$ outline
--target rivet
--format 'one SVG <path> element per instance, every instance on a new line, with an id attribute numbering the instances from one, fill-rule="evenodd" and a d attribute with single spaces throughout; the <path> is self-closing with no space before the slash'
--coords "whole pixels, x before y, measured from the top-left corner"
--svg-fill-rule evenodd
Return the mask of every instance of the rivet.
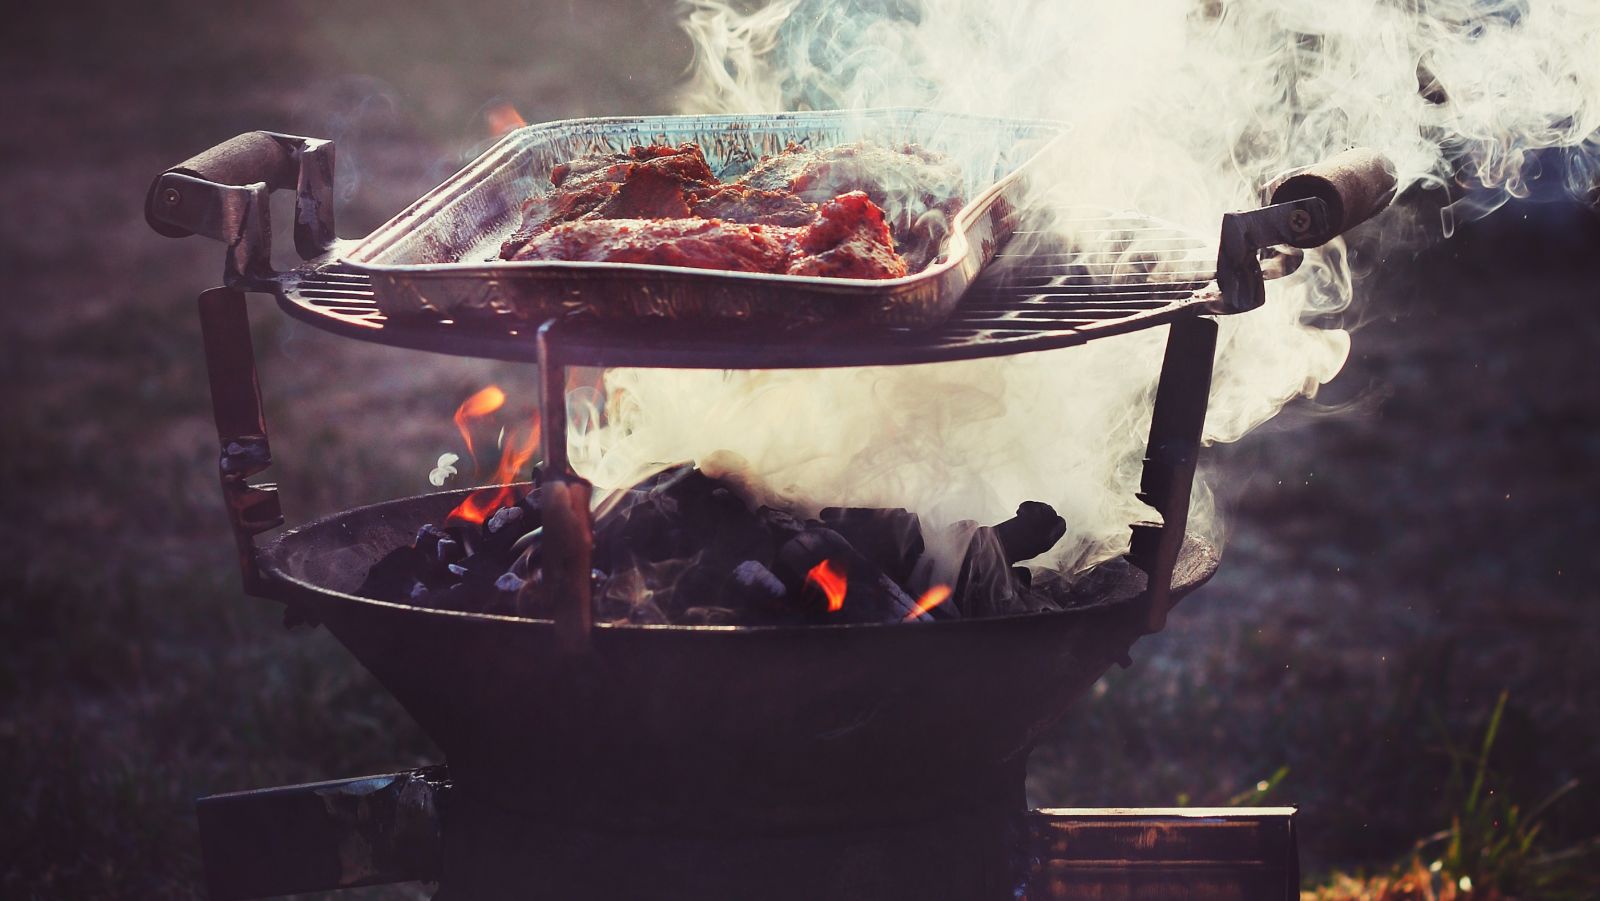
<path id="1" fill-rule="evenodd" d="M 177 205 L 181 200 L 181 194 L 176 188 L 168 187 L 162 192 L 162 198 L 165 203 L 171 206 Z"/>

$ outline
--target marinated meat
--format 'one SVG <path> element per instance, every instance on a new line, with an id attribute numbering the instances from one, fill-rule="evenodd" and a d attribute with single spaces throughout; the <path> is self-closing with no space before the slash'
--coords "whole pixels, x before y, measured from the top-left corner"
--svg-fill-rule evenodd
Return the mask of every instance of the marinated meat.
<path id="1" fill-rule="evenodd" d="M 748 272 L 873 279 L 905 276 L 906 262 L 895 253 L 892 238 L 881 211 L 860 191 L 824 203 L 810 225 L 791 227 L 726 222 L 714 219 L 588 219 L 560 224 L 530 239 L 511 257 L 516 260 L 553 260 L 636 263 Z"/>
<path id="2" fill-rule="evenodd" d="M 857 191 L 843 194 L 821 205 L 816 221 L 802 232 L 796 245 L 797 255 L 789 264 L 787 274 L 843 278 L 896 278 L 908 274 L 907 261 L 895 252 L 893 239 L 881 209 L 871 201 L 865 193 Z"/>
<path id="3" fill-rule="evenodd" d="M 554 190 L 548 195 L 535 196 L 524 205 L 522 226 L 502 247 L 501 257 L 510 257 L 529 238 L 561 223 L 586 219 L 684 218 L 690 216 L 690 201 L 715 191 L 717 184 L 697 144 L 687 143 L 675 148 L 659 145 L 631 148 L 628 152 L 579 159 L 558 165 L 550 173 Z"/>
<path id="4" fill-rule="evenodd" d="M 726 221 L 796 227 L 809 224 L 817 217 L 817 206 L 790 193 L 757 189 L 742 185 L 734 184 L 719 187 L 709 194 L 693 202 L 692 213 L 698 217 L 720 219 Z"/>
<path id="5" fill-rule="evenodd" d="M 960 170 L 944 156 L 912 144 L 892 148 L 866 141 L 817 149 L 791 144 L 781 153 L 765 159 L 736 182 L 760 190 L 790 193 L 817 204 L 847 192 L 862 191 L 881 209 L 892 211 L 891 223 L 900 251 L 914 270 L 923 267 L 937 255 L 938 249 L 949 228 L 949 222 L 963 205 L 963 179 Z"/>
<path id="6" fill-rule="evenodd" d="M 863 142 L 818 151 L 792 145 L 731 184 L 719 182 L 696 144 L 647 146 L 568 161 L 551 170 L 552 191 L 532 198 L 524 205 L 522 226 L 502 246 L 500 256 L 507 259 L 627 262 L 843 278 L 896 278 L 934 258 L 951 216 L 961 205 L 959 171 L 941 157 L 911 144 L 896 150 Z"/>
<path id="7" fill-rule="evenodd" d="M 702 219 L 687 218 L 662 220 L 632 219 L 585 220 L 561 224 L 529 239 L 511 258 L 517 260 L 553 260 L 637 263 L 749 272 L 784 272 L 792 252 L 793 230 Z"/>

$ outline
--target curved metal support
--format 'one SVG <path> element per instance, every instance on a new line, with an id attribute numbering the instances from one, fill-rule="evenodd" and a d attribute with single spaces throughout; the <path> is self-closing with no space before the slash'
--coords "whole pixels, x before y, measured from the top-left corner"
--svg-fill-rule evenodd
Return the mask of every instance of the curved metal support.
<path id="1" fill-rule="evenodd" d="M 231 288 L 215 288 L 200 294 L 198 305 L 214 415 L 220 448 L 218 467 L 222 492 L 238 552 L 245 592 L 259 596 L 270 596 L 258 564 L 253 536 L 285 523 L 275 484 L 252 485 L 246 480 L 270 467 L 271 459 L 244 294 Z"/>

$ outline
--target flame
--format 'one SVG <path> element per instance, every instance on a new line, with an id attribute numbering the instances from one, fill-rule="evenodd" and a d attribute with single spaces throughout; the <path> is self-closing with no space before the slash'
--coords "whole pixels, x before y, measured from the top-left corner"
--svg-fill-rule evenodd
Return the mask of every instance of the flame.
<path id="1" fill-rule="evenodd" d="M 540 428 L 537 418 L 526 434 L 524 441 L 517 441 L 514 433 L 504 446 L 493 477 L 493 486 L 472 492 L 454 509 L 448 514 L 447 519 L 481 524 L 499 507 L 514 502 L 516 494 L 510 486 L 522 469 L 532 459 L 539 442 Z"/>
<path id="2" fill-rule="evenodd" d="M 491 135 L 497 137 L 504 135 L 527 124 L 523 118 L 513 105 L 508 102 L 503 102 L 490 107 L 485 112 L 485 119 Z"/>
<path id="3" fill-rule="evenodd" d="M 945 584 L 938 584 L 928 589 L 917 601 L 914 609 L 904 617 L 904 621 L 917 620 L 920 616 L 943 603 L 950 597 L 952 590 L 950 586 Z"/>
<path id="4" fill-rule="evenodd" d="M 827 608 L 829 612 L 836 612 L 842 609 L 847 589 L 847 580 L 844 573 L 833 568 L 831 561 L 825 559 L 810 570 L 807 574 L 806 580 L 807 584 L 815 584 L 822 590 L 827 599 Z"/>
<path id="5" fill-rule="evenodd" d="M 498 386 L 491 384 L 470 396 L 456 410 L 453 419 L 464 440 L 468 455 L 472 458 L 476 469 L 476 458 L 469 426 L 469 422 L 489 415 L 500 409 L 506 401 L 506 394 Z"/>

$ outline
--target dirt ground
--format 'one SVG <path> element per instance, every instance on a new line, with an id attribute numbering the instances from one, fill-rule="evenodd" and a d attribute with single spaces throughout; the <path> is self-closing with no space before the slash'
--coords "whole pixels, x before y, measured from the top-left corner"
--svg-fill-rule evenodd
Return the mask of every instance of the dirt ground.
<path id="1" fill-rule="evenodd" d="M 669 4 L 477 1 L 411 14 L 379 2 L 237 4 L 171 1 L 34 10 L 10 18 L 1 57 L 2 153 L 0 443 L 0 752 L 0 894 L 9 897 L 200 897 L 192 798 L 214 792 L 383 771 L 437 759 L 437 750 L 323 631 L 285 633 L 274 605 L 241 596 L 216 494 L 213 443 L 192 297 L 220 273 L 219 244 L 161 239 L 144 225 L 140 204 L 153 174 L 226 136 L 261 127 L 338 141 L 341 234 L 363 234 L 468 159 L 487 139 L 483 110 L 509 99 L 530 122 L 585 115 L 666 112 L 689 51 Z M 1586 786 L 1553 813 L 1552 834 L 1564 841 L 1595 835 L 1600 767 L 1600 511 L 1600 216 L 1576 204 L 1514 204 L 1436 248 L 1367 261 L 1352 363 L 1316 404 L 1300 404 L 1239 444 L 1208 450 L 1208 463 L 1231 514 L 1222 572 L 1064 722 L 1031 761 L 1032 800 L 1045 805 L 1161 805 L 1255 800 L 1299 804 L 1307 870 L 1388 861 L 1449 820 L 1453 748 L 1472 741 L 1502 689 L 1511 709 L 1495 753 L 1496 789 L 1533 801 L 1573 776 Z M 532 389 L 517 367 L 356 345 L 293 323 L 254 297 L 256 340 L 286 510 L 292 523 L 383 497 L 417 493 L 435 454 L 452 446 L 451 409 L 486 381 Z M 377 889 L 356 897 L 415 897 L 414 889 Z"/>

